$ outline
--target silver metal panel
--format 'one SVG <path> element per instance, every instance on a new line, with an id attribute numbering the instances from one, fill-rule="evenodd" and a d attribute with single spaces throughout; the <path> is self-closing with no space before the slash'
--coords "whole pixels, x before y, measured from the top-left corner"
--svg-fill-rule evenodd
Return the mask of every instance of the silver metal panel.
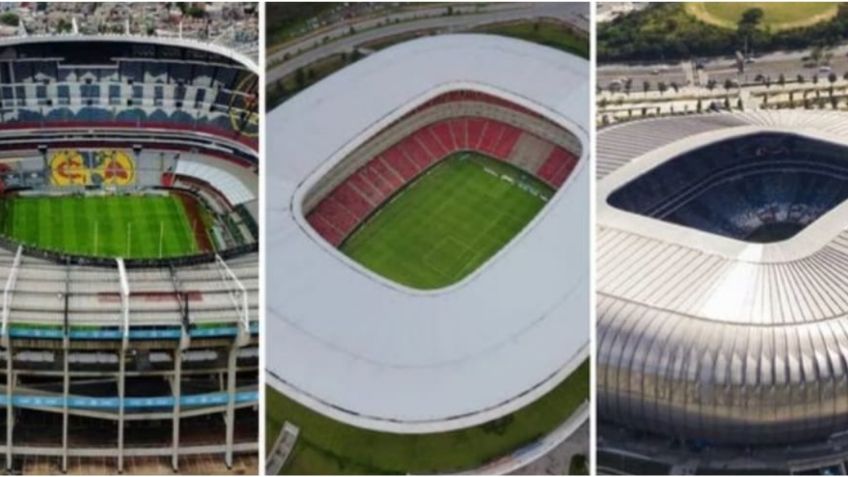
<path id="1" fill-rule="evenodd" d="M 597 262 L 598 321 L 597 381 L 598 417 L 604 421 L 684 438 L 705 439 L 724 444 L 763 444 L 821 440 L 848 427 L 848 232 L 839 231 L 823 246 L 800 258 L 789 260 L 760 260 L 714 253 L 696 243 L 675 240 L 674 233 L 666 240 L 625 230 L 614 221 L 599 216 Z M 821 131 L 848 138 L 848 114 L 817 111 L 762 111 L 670 118 L 624 124 L 599 132 L 597 178 L 603 183 L 611 174 L 643 155 L 696 134 L 728 128 L 758 126 Z"/>

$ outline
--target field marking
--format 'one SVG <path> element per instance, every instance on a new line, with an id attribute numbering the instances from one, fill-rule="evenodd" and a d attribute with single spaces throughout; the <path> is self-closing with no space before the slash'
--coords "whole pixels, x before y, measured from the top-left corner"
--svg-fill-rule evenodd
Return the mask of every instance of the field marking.
<path id="1" fill-rule="evenodd" d="M 192 235 L 187 235 L 190 224 L 183 210 L 175 208 L 178 199 L 170 195 L 98 196 L 83 197 L 64 195 L 60 196 L 32 196 L 9 199 L 4 207 L 13 220 L 6 219 L 4 235 L 17 241 L 43 249 L 66 254 L 108 257 L 126 256 L 128 239 L 134 252 L 133 258 L 152 258 L 159 256 L 141 245 L 154 242 L 158 253 L 159 223 L 164 223 L 168 231 L 167 256 L 187 255 L 196 252 L 197 244 Z M 145 201 L 146 198 L 156 198 L 155 202 Z M 128 236 L 130 226 L 133 232 Z M 28 215 L 30 220 L 22 220 Z"/>
<path id="2" fill-rule="evenodd" d="M 450 160 L 434 165 L 388 200 L 346 240 L 339 250 L 365 268 L 389 280 L 416 288 L 430 289 L 453 284 L 483 265 L 524 229 L 516 225 L 526 226 L 544 205 L 543 193 L 544 184 L 527 172 L 487 156 L 463 153 Z M 460 236 L 450 233 L 452 227 L 462 231 Z M 503 204 L 505 196 L 516 199 Z"/>
<path id="3" fill-rule="evenodd" d="M 443 236 L 440 241 L 433 245 L 422 257 L 422 262 L 446 279 L 454 279 L 459 271 L 462 271 L 470 259 L 467 258 L 461 262 L 455 260 L 459 267 L 450 267 L 457 270 L 450 271 L 446 271 L 435 265 L 443 262 L 432 259 L 439 251 L 447 249 L 443 245 L 451 241 L 460 246 L 456 248 L 462 248 L 462 253 L 456 254 L 455 257 L 463 257 L 469 254 L 473 258 L 475 254 L 472 248 L 458 238 L 452 235 Z M 440 254 L 443 256 L 449 256 L 453 254 Z"/>

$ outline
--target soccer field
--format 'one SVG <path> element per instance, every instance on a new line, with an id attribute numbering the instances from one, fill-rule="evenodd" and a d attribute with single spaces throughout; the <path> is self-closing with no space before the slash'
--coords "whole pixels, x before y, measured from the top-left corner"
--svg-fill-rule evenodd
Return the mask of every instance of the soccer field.
<path id="1" fill-rule="evenodd" d="M 533 219 L 553 193 L 551 188 L 531 175 L 507 164 L 478 154 L 462 152 L 445 159 L 404 189 L 370 218 L 340 246 L 340 250 L 369 269 L 401 284 L 420 289 L 437 289 L 455 283 L 468 275 L 505 245 Z"/>
<path id="2" fill-rule="evenodd" d="M 145 195 L 141 196 L 120 196 L 92 197 L 70 196 L 48 197 L 18 197 L 5 200 L 2 205 L 0 224 L 4 235 L 22 243 L 42 249 L 77 255 L 105 257 L 150 258 L 182 256 L 198 252 L 199 248 L 183 203 L 178 197 Z"/>
<path id="3" fill-rule="evenodd" d="M 686 4 L 687 12 L 705 22 L 724 28 L 735 29 L 744 12 L 753 8 L 760 8 L 764 12 L 760 27 L 764 29 L 768 28 L 774 31 L 804 27 L 833 18 L 838 12 L 838 2 L 742 2 L 734 3 L 690 2 Z"/>

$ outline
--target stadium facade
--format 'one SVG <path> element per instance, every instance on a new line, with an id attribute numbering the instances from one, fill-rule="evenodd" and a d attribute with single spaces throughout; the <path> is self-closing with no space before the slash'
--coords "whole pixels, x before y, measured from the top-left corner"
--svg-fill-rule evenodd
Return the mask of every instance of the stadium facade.
<path id="1" fill-rule="evenodd" d="M 268 167 L 268 213 L 268 272 L 267 337 L 276 345 L 268 349 L 267 373 L 269 385 L 316 412 L 353 426 L 392 433 L 417 434 L 463 429 L 496 419 L 532 403 L 565 379 L 588 356 L 588 233 L 561 234 L 562 230 L 584 230 L 588 225 L 588 63 L 584 60 L 526 42 L 489 35 L 445 35 L 406 42 L 383 50 L 334 74 L 268 113 L 269 150 L 276 159 Z M 465 278 L 441 288 L 419 290 L 385 278 L 342 254 L 337 248 L 347 236 L 405 186 L 454 151 L 478 151 L 530 173 L 557 190 L 539 214 L 503 248 Z"/>
<path id="2" fill-rule="evenodd" d="M 846 176 L 847 116 L 842 112 L 776 110 L 678 117 L 628 123 L 601 131 L 598 138 L 597 397 L 599 469 L 640 473 L 846 472 L 845 432 L 848 428 L 846 302 Z"/>
<path id="3" fill-rule="evenodd" d="M 158 257 L 131 258 L 98 254 L 76 254 L 3 239 L 0 245 L 0 283 L 3 287 L 0 345 L 4 439 L 0 444 L 7 470 L 21 472 L 84 471 L 107 462 L 106 472 L 168 468 L 191 471 L 192 461 L 213 459 L 228 467 L 244 458 L 255 470 L 258 448 L 258 215 L 257 66 L 252 59 L 218 45 L 182 39 L 112 35 L 52 35 L 0 39 L 0 176 L 4 197 L 175 194 L 187 197 L 210 218 L 210 224 L 194 224 L 193 230 L 205 239 L 194 254 L 162 258 L 162 243 Z M 147 460 L 161 467 L 144 467 Z M 111 224 L 100 223 L 101 232 Z"/>

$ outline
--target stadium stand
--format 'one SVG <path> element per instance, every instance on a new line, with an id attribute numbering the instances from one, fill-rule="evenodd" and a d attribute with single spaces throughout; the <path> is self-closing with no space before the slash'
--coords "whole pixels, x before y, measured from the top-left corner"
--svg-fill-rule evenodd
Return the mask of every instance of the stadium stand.
<path id="1" fill-rule="evenodd" d="M 162 194 L 188 195 L 210 210 L 212 247 L 191 255 L 162 259 L 129 259 L 80 256 L 18 243 L 0 236 L 0 411 L 6 430 L 1 458 L 8 472 L 21 472 L 25 459 L 49 459 L 51 472 L 69 471 L 69 467 L 94 460 L 111 463 L 110 472 L 123 471 L 132 459 L 165 459 L 175 471 L 190 457 L 215 458 L 222 470 L 258 453 L 258 340 L 259 296 L 257 203 L 258 167 L 257 67 L 253 61 L 224 47 L 183 39 L 116 35 L 11 37 L 0 41 L 0 178 L 4 195 Z M 57 182 L 55 173 L 82 173 L 86 180 Z M 108 151 L 120 151 L 121 161 L 97 161 Z M 122 173 L 125 181 L 103 184 L 103 177 Z M 50 161 L 62 152 L 65 160 Z"/>
<path id="2" fill-rule="evenodd" d="M 438 162 L 455 153 L 465 151 L 479 152 L 520 168 L 558 189 L 565 183 L 580 154 L 580 150 L 570 133 L 524 108 L 483 93 L 468 91 L 458 91 L 444 94 L 426 102 L 385 129 L 383 133 L 353 153 L 343 165 L 328 174 L 329 180 L 315 187 L 315 192 L 306 199 L 307 220 L 324 239 L 337 246 L 387 200 Z"/>

